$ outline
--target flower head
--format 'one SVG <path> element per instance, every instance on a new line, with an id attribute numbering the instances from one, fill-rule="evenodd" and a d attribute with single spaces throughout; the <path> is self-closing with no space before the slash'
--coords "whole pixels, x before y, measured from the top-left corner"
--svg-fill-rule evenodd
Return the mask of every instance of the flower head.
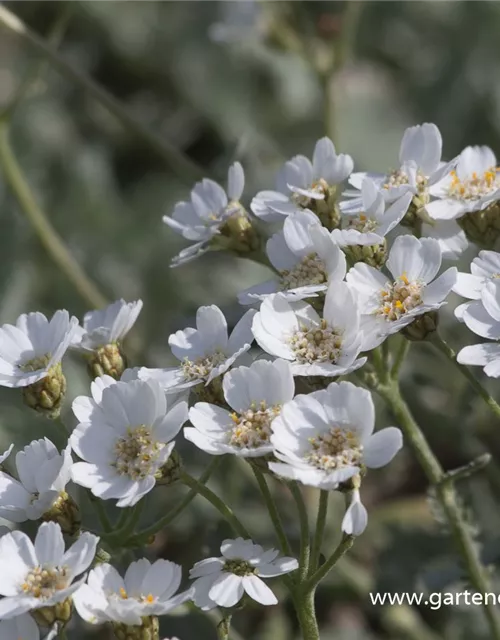
<path id="1" fill-rule="evenodd" d="M 480 300 L 482 291 L 486 284 L 491 281 L 496 282 L 500 277 L 500 254 L 493 251 L 484 250 L 479 252 L 479 255 L 473 259 L 470 268 L 471 274 L 457 272 L 457 280 L 453 290 L 457 294 L 470 300 Z M 455 314 L 458 319 L 462 321 L 464 313 L 471 303 L 467 302 L 458 306 L 455 310 Z"/>
<path id="2" fill-rule="evenodd" d="M 233 411 L 208 403 L 198 403 L 190 409 L 189 418 L 193 426 L 184 428 L 185 437 L 203 450 L 213 455 L 220 455 L 230 453 L 243 457 L 251 457 L 267 455 L 273 450 L 270 440 L 272 422 L 279 413 L 283 404 L 294 397 L 294 381 L 289 363 L 283 360 L 270 361 L 260 360 L 255 362 L 249 367 L 240 367 L 233 369 L 224 376 L 223 385 L 224 396 L 227 403 Z"/>
<path id="3" fill-rule="evenodd" d="M 85 461 L 74 464 L 72 470 L 73 481 L 90 489 L 94 495 L 104 500 L 113 498 L 118 500 L 117 507 L 131 507 L 153 488 L 175 445 L 173 440 L 187 418 L 187 403 L 183 401 L 176 403 L 169 411 L 165 394 L 156 381 L 133 380 L 129 382 L 117 382 L 107 375 L 95 380 L 91 386 L 92 397 L 80 396 L 73 403 L 73 412 L 80 421 L 70 437 L 72 448 Z"/>
<path id="4" fill-rule="evenodd" d="M 241 599 L 245 593 L 254 600 L 264 605 L 273 605 L 278 603 L 274 594 L 261 579 L 284 575 L 299 568 L 297 560 L 289 557 L 279 557 L 279 552 L 273 549 L 265 551 L 260 545 L 256 545 L 250 540 L 238 538 L 233 540 L 224 540 L 220 548 L 222 556 L 209 558 L 196 563 L 190 572 L 190 577 L 194 579 L 193 588 L 194 593 L 193 598 L 196 605 L 204 610 L 209 610 L 217 606 L 228 608 L 235 606 Z"/>
<path id="5" fill-rule="evenodd" d="M 387 277 L 379 271 L 365 264 L 357 263 L 347 274 L 347 282 L 357 298 L 362 318 L 361 325 L 365 336 L 364 349 L 377 347 L 387 336 L 399 331 L 414 321 L 416 317 L 439 308 L 446 303 L 446 299 L 456 281 L 457 268 L 450 268 L 434 280 L 441 266 L 441 251 L 437 241 L 429 238 L 419 240 L 413 236 L 406 235 L 397 237 L 390 251 L 386 265 L 392 277 Z"/>
<path id="6" fill-rule="evenodd" d="M 83 533 L 73 545 L 65 552 L 64 539 L 59 525 L 51 522 L 40 525 L 33 545 L 27 534 L 17 531 L 7 534 L 0 538 L 0 572 L 2 579 L 0 586 L 0 594 L 5 596 L 0 602 L 0 619 L 9 619 L 30 611 L 54 606 L 67 600 L 85 581 L 76 579 L 87 570 L 94 558 L 99 538 L 87 532 Z"/>
<path id="7" fill-rule="evenodd" d="M 16 465 L 19 481 L 4 472 L 0 472 L 0 517 L 18 523 L 27 520 L 37 520 L 49 511 L 65 491 L 65 487 L 70 480 L 73 461 L 71 455 L 71 448 L 69 444 L 61 454 L 50 440 L 46 438 L 32 442 L 16 455 Z"/>
<path id="8" fill-rule="evenodd" d="M 359 368 L 366 362 L 365 358 L 356 359 L 363 345 L 363 337 L 360 331 L 360 316 L 354 297 L 345 283 L 339 282 L 330 285 L 325 298 L 325 303 L 322 317 L 306 302 L 291 303 L 279 294 L 270 295 L 264 301 L 254 319 L 252 329 L 257 343 L 269 354 L 290 361 L 293 375 L 310 376 L 335 376 L 342 375 Z"/>
<path id="9" fill-rule="evenodd" d="M 82 618 L 93 625 L 109 622 L 133 626 L 142 626 L 145 618 L 166 614 L 190 598 L 192 592 L 188 591 L 176 595 L 182 579 L 182 567 L 167 560 L 159 559 L 153 563 L 143 558 L 130 564 L 123 579 L 114 567 L 106 563 L 100 564 L 89 572 L 87 581 L 74 596 L 75 607 Z"/>

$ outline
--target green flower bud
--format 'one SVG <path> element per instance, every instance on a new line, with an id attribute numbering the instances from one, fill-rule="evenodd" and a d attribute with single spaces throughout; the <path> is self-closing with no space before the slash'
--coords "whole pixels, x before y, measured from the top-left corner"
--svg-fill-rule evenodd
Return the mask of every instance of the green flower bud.
<path id="1" fill-rule="evenodd" d="M 219 234 L 215 235 L 211 241 L 211 248 L 218 250 L 227 250 L 232 251 L 239 255 L 244 255 L 257 252 L 262 248 L 262 238 L 256 226 L 250 218 L 244 208 L 240 204 L 238 209 L 233 215 L 229 216 L 219 230 Z"/>
<path id="2" fill-rule="evenodd" d="M 495 201 L 483 210 L 466 214 L 457 220 L 458 223 L 461 227 L 470 241 L 485 249 L 493 249 L 500 236 L 500 201 Z"/>
<path id="3" fill-rule="evenodd" d="M 90 358 L 88 364 L 88 371 L 92 379 L 104 375 L 108 375 L 119 381 L 122 374 L 127 367 L 127 360 L 125 355 L 118 343 L 109 343 L 96 349 Z"/>
<path id="4" fill-rule="evenodd" d="M 317 215 L 320 220 L 322 225 L 330 231 L 334 229 L 339 228 L 341 220 L 341 216 L 337 201 L 337 191 L 336 187 L 329 187 L 327 183 L 323 180 L 319 180 L 325 195 L 324 199 L 311 199 L 306 206 Z"/>
<path id="5" fill-rule="evenodd" d="M 380 269 L 384 266 L 387 258 L 387 243 L 384 237 L 383 243 L 372 245 L 350 245 L 343 247 L 345 253 L 347 258 L 351 263 L 362 262 L 367 264 L 375 268 Z"/>
<path id="6" fill-rule="evenodd" d="M 31 611 L 32 616 L 39 625 L 43 627 L 51 627 L 57 622 L 62 623 L 64 627 L 71 618 L 73 611 L 73 603 L 72 598 L 67 598 L 67 599 L 52 606 L 48 607 L 42 607 Z"/>
<path id="7" fill-rule="evenodd" d="M 24 401 L 29 407 L 51 419 L 55 419 L 59 417 L 63 400 L 66 392 L 66 379 L 62 372 L 62 367 L 60 362 L 50 368 L 46 376 L 37 382 L 33 384 L 23 388 L 23 395 Z M 39 368 L 44 364 L 34 362 L 29 364 L 35 370 Z"/>
<path id="8" fill-rule="evenodd" d="M 159 469 L 155 475 L 156 483 L 160 485 L 171 485 L 179 481 L 182 467 L 182 459 L 174 449 L 165 464 Z"/>
<path id="9" fill-rule="evenodd" d="M 111 623 L 116 640 L 159 640 L 159 622 L 156 616 L 142 617 L 142 625 L 127 625 L 123 623 Z"/>
<path id="10" fill-rule="evenodd" d="M 438 326 L 439 316 L 437 311 L 430 311 L 419 316 L 410 324 L 401 331 L 405 338 L 411 341 L 422 341 L 430 338 L 437 329 Z"/>
<path id="11" fill-rule="evenodd" d="M 49 510 L 44 513 L 42 517 L 43 521 L 52 521 L 58 523 L 61 527 L 63 533 L 73 537 L 80 531 L 81 523 L 81 517 L 79 507 L 70 495 L 66 491 L 62 491 Z"/>

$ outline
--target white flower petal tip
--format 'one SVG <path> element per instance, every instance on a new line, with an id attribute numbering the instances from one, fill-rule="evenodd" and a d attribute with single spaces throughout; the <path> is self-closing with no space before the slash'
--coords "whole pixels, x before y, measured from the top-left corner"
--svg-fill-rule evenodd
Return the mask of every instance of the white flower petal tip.
<path id="1" fill-rule="evenodd" d="M 133 327 L 143 307 L 143 302 L 139 300 L 130 303 L 120 299 L 105 308 L 87 312 L 84 317 L 83 326 L 73 340 L 72 346 L 84 352 L 92 352 L 101 347 L 121 342 Z"/>

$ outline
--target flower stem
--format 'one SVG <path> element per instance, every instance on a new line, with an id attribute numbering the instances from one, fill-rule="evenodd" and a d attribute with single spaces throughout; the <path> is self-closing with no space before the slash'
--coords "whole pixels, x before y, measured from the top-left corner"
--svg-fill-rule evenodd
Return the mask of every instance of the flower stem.
<path id="1" fill-rule="evenodd" d="M 404 362 L 409 349 L 411 345 L 411 342 L 402 336 L 400 336 L 401 341 L 399 347 L 396 352 L 394 360 L 390 374 L 393 379 L 398 379 L 401 368 Z"/>
<path id="2" fill-rule="evenodd" d="M 337 547 L 327 560 L 313 573 L 305 583 L 303 588 L 306 591 L 314 590 L 316 587 L 326 576 L 345 553 L 350 550 L 356 537 L 349 535 L 344 535 L 341 541 Z"/>
<path id="3" fill-rule="evenodd" d="M 288 483 L 289 488 L 297 507 L 300 526 L 300 538 L 299 575 L 299 581 L 303 581 L 309 570 L 310 548 L 310 536 L 308 514 L 301 490 L 296 482 L 294 481 Z"/>
<path id="4" fill-rule="evenodd" d="M 7 126 L 4 120 L 0 124 L 0 165 L 2 169 L 7 183 L 17 200 L 20 206 L 51 258 L 73 284 L 81 296 L 94 308 L 106 306 L 107 300 L 76 261 L 53 226 L 38 205 L 9 144 Z M 0 16 L 5 9 L 0 6 Z"/>
<path id="5" fill-rule="evenodd" d="M 480 560 L 475 543 L 464 520 L 456 495 L 453 483 L 443 482 L 446 476 L 439 462 L 435 456 L 401 395 L 399 386 L 395 380 L 390 383 L 376 387 L 378 392 L 392 410 L 405 436 L 406 440 L 411 446 L 435 492 L 436 498 L 440 504 L 470 583 L 478 593 L 486 593 L 491 591 L 491 585 L 486 571 Z M 500 640 L 500 620 L 493 605 L 483 602 L 484 612 L 489 624 L 492 638 Z"/>
<path id="6" fill-rule="evenodd" d="M 56 50 L 42 38 L 32 31 L 13 13 L 4 7 L 0 5 L 0 27 L 8 31 L 35 49 L 37 53 L 45 58 L 59 73 L 79 86 L 89 95 L 106 108 L 123 126 L 157 154 L 169 167 L 174 172 L 184 181 L 198 180 L 204 176 L 205 172 L 195 163 L 166 140 L 160 140 L 157 134 L 131 116 L 123 105 L 102 87 L 86 75 L 75 69 L 62 58 Z"/>
<path id="7" fill-rule="evenodd" d="M 229 640 L 230 634 L 229 636 L 232 616 L 231 614 L 226 614 L 220 621 L 217 626 L 217 633 L 219 640 Z"/>
<path id="8" fill-rule="evenodd" d="M 241 536 L 247 539 L 251 539 L 251 536 L 245 527 L 230 508 L 213 492 L 207 487 L 186 472 L 181 471 L 180 478 L 183 483 L 192 489 L 196 489 L 197 493 L 201 495 L 215 507 L 224 518 L 231 526 L 237 535 Z"/>
<path id="9" fill-rule="evenodd" d="M 102 527 L 103 527 L 105 533 L 111 532 L 112 526 L 110 521 L 103 506 L 103 502 L 95 496 L 89 490 L 88 493 L 91 502 L 96 512 Z"/>
<path id="10" fill-rule="evenodd" d="M 467 366 L 461 365 L 457 360 L 456 352 L 447 344 L 443 338 L 436 333 L 431 343 L 452 362 L 467 379 L 476 392 L 477 392 L 497 417 L 500 417 L 500 406 L 491 396 L 488 392 L 476 378 Z"/>
<path id="11" fill-rule="evenodd" d="M 320 640 L 319 630 L 315 610 L 315 591 L 314 589 L 302 594 L 298 593 L 294 598 L 296 611 L 302 633 L 303 640 Z"/>
<path id="12" fill-rule="evenodd" d="M 312 548 L 310 566 L 310 572 L 314 572 L 318 567 L 326 522 L 328 507 L 329 492 L 325 490 L 321 490 L 319 496 L 318 512 L 317 515 L 316 526 Z"/>

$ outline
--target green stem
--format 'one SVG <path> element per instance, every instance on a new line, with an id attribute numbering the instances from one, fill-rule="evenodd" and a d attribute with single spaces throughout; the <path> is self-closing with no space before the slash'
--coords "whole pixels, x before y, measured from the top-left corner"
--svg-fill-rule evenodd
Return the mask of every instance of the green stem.
<path id="1" fill-rule="evenodd" d="M 394 381 L 387 385 L 378 385 L 377 391 L 392 410 L 405 436 L 406 441 L 411 446 L 435 492 L 436 498 L 440 504 L 451 534 L 469 580 L 476 591 L 480 593 L 486 593 L 491 591 L 491 586 L 487 572 L 483 566 L 477 551 L 477 547 L 463 518 L 460 506 L 457 501 L 456 493 L 452 483 L 444 482 L 446 476 L 439 462 L 435 456 L 401 395 L 397 382 Z M 494 606 L 484 601 L 483 606 L 490 628 L 492 639 L 500 640 L 500 621 Z"/>
<path id="2" fill-rule="evenodd" d="M 292 550 L 283 526 L 280 514 L 275 501 L 270 490 L 265 477 L 261 470 L 252 464 L 252 469 L 269 513 L 273 525 L 278 539 L 281 552 L 285 555 L 290 556 L 292 555 Z"/>
<path id="3" fill-rule="evenodd" d="M 94 308 L 106 306 L 106 299 L 80 266 L 68 249 L 61 238 L 37 203 L 9 144 L 7 127 L 5 122 L 0 122 L 0 166 L 3 171 L 6 182 L 16 198 L 19 205 L 38 236 L 40 241 L 54 262 L 73 284 L 81 296 Z M 6 9 L 0 6 L 0 16 Z"/>
<path id="4" fill-rule="evenodd" d="M 398 379 L 401 368 L 404 362 L 409 349 L 411 344 L 411 342 L 402 336 L 399 337 L 401 341 L 397 350 L 392 368 L 390 374 L 393 379 Z"/>
<path id="5" fill-rule="evenodd" d="M 325 490 L 321 490 L 319 496 L 319 501 L 315 532 L 312 549 L 310 565 L 310 572 L 314 572 L 318 568 L 325 528 L 328 508 L 329 492 Z"/>
<path id="6" fill-rule="evenodd" d="M 32 47 L 40 55 L 45 57 L 47 61 L 65 77 L 79 86 L 89 95 L 106 108 L 126 129 L 130 131 L 161 158 L 172 171 L 185 181 L 197 180 L 203 177 L 205 172 L 195 163 L 187 157 L 166 140 L 160 140 L 155 132 L 136 120 L 119 101 L 98 84 L 66 62 L 52 46 L 30 29 L 13 13 L 4 7 L 0 5 L 0 26 Z"/>
<path id="7" fill-rule="evenodd" d="M 112 525 L 106 513 L 103 503 L 100 499 L 95 496 L 89 491 L 88 494 L 91 502 L 96 512 L 102 527 L 103 527 L 105 533 L 109 533 L 112 529 Z"/>
<path id="8" fill-rule="evenodd" d="M 183 483 L 192 489 L 196 489 L 197 493 L 202 496 L 213 505 L 231 526 L 237 535 L 247 539 L 251 539 L 251 536 L 245 527 L 230 508 L 213 492 L 207 487 L 186 472 L 181 471 L 180 478 Z"/>
<path id="9" fill-rule="evenodd" d="M 289 488 L 297 507 L 300 526 L 300 538 L 299 575 L 299 581 L 302 581 L 306 577 L 309 570 L 310 548 L 310 536 L 308 514 L 301 490 L 296 482 L 293 481 L 288 483 Z"/>
<path id="10" fill-rule="evenodd" d="M 319 630 L 315 610 L 315 591 L 313 589 L 303 594 L 297 593 L 295 599 L 295 607 L 301 630 L 303 640 L 320 640 Z"/>
<path id="11" fill-rule="evenodd" d="M 350 535 L 344 535 L 341 541 L 335 550 L 330 556 L 309 578 L 305 583 L 303 589 L 307 591 L 314 589 L 326 576 L 340 559 L 353 545 L 355 537 Z"/>
<path id="12" fill-rule="evenodd" d="M 500 418 L 500 406 L 491 396 L 488 392 L 475 377 L 468 367 L 460 364 L 457 360 L 456 354 L 452 348 L 447 344 L 443 338 L 436 333 L 431 343 L 452 362 L 467 379 L 474 389 L 481 397 L 496 416 Z"/>
<path id="13" fill-rule="evenodd" d="M 217 633 L 219 640 L 229 640 L 230 634 L 230 628 L 232 616 L 231 614 L 226 614 L 220 621 L 217 626 Z"/>

